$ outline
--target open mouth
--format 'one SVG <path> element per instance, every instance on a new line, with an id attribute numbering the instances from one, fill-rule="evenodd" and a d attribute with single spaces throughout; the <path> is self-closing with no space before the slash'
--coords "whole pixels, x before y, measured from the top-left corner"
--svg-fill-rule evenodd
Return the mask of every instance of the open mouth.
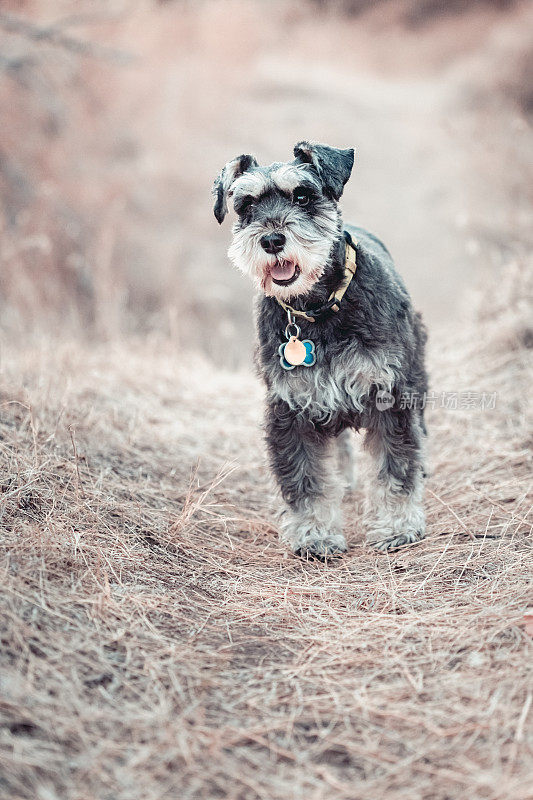
<path id="1" fill-rule="evenodd" d="M 274 283 L 281 286 L 288 286 L 296 281 L 300 274 L 300 268 L 296 263 L 282 259 L 278 259 L 269 269 L 271 278 Z"/>

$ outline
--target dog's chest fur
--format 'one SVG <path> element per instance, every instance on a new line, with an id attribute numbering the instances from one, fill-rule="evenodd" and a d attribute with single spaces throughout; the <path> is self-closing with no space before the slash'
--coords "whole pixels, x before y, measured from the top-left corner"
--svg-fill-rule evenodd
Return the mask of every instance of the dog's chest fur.
<path id="1" fill-rule="evenodd" d="M 312 367 L 298 366 L 287 372 L 280 364 L 278 348 L 286 339 L 284 332 L 287 321 L 286 314 L 274 298 L 259 297 L 256 312 L 258 343 L 257 353 L 259 370 L 267 386 L 269 404 L 284 402 L 292 412 L 335 433 L 345 427 L 367 427 L 371 417 L 378 412 L 376 405 L 376 390 L 398 393 L 399 387 L 425 385 L 425 376 L 414 355 L 423 336 L 420 323 L 412 310 L 409 297 L 387 251 L 371 235 L 359 228 L 345 226 L 357 240 L 357 271 L 337 313 L 331 313 L 313 323 L 298 321 L 302 339 L 311 339 L 315 344 L 317 361 Z M 315 308 L 327 300 L 331 287 L 324 284 L 307 302 L 307 307 Z"/>
<path id="2" fill-rule="evenodd" d="M 293 411 L 302 413 L 313 423 L 327 425 L 333 422 L 339 417 L 359 415 L 365 411 L 370 398 L 372 386 L 390 391 L 395 381 L 395 368 L 399 366 L 399 361 L 394 355 L 381 349 L 370 352 L 356 343 L 351 343 L 349 348 L 327 359 L 317 346 L 317 363 L 312 367 L 298 367 L 290 371 L 284 371 L 276 358 L 267 368 L 269 379 L 269 393 L 271 400 L 284 400 Z"/>

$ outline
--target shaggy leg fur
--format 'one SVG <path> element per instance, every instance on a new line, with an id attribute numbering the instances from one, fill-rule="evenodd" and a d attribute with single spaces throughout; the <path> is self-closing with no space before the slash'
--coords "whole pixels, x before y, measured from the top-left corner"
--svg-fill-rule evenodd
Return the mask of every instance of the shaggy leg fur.
<path id="1" fill-rule="evenodd" d="M 343 482 L 345 491 L 350 492 L 354 491 L 358 482 L 356 472 L 356 462 L 353 438 L 354 435 L 351 429 L 346 429 L 337 438 L 338 463 L 341 480 Z"/>
<path id="2" fill-rule="evenodd" d="M 365 445 L 373 459 L 377 475 L 371 482 L 367 503 L 367 541 L 383 551 L 421 540 L 425 534 L 425 521 L 422 502 L 424 470 L 423 465 L 423 436 L 419 412 L 415 410 L 392 410 L 376 413 L 368 430 Z"/>
<path id="3" fill-rule="evenodd" d="M 268 408 L 267 423 L 267 442 L 272 468 L 286 506 L 281 517 L 281 537 L 297 554 L 321 557 L 337 554 L 346 551 L 346 544 L 341 529 L 341 502 L 342 488 L 334 467 L 335 441 L 316 429 L 311 423 L 292 411 L 286 403 L 279 402 Z"/>

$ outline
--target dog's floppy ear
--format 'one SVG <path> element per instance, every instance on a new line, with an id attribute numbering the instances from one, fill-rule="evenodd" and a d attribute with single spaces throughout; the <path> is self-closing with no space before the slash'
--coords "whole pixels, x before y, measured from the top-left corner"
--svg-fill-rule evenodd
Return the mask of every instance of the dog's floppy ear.
<path id="1" fill-rule="evenodd" d="M 354 161 L 354 149 L 339 149 L 320 144 L 316 144 L 303 141 L 296 144 L 294 148 L 294 156 L 299 162 L 313 164 L 328 194 L 338 202 L 342 194 L 344 186 L 350 177 Z"/>
<path id="2" fill-rule="evenodd" d="M 250 155 L 241 155 L 226 164 L 217 178 L 215 179 L 212 192 L 215 198 L 214 209 L 214 213 L 218 222 L 222 223 L 228 211 L 227 201 L 227 197 L 232 185 L 237 178 L 252 167 L 259 165 L 254 156 Z"/>

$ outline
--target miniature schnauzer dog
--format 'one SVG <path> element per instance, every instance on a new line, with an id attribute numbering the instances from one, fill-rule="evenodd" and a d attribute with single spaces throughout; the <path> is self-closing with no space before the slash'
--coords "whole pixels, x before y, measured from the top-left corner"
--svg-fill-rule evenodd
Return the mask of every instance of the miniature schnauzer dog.
<path id="1" fill-rule="evenodd" d="M 343 491 L 352 481 L 351 431 L 365 430 L 364 450 L 369 454 L 371 478 L 365 509 L 367 540 L 382 550 L 392 549 L 424 538 L 425 520 L 422 506 L 425 427 L 420 401 L 428 387 L 424 361 L 426 331 L 386 247 L 372 234 L 354 225 L 343 225 L 338 203 L 353 168 L 354 151 L 305 142 L 295 145 L 293 161 L 261 167 L 252 155 L 241 155 L 227 163 L 214 183 L 214 212 L 219 224 L 225 219 L 231 197 L 237 217 L 228 254 L 234 265 L 252 278 L 260 291 L 256 311 L 258 367 L 267 388 L 266 437 L 271 466 L 284 502 L 280 526 L 282 538 L 297 554 L 322 558 L 347 550 L 342 528 L 341 503 Z M 347 254 L 356 252 L 349 275 Z"/>

